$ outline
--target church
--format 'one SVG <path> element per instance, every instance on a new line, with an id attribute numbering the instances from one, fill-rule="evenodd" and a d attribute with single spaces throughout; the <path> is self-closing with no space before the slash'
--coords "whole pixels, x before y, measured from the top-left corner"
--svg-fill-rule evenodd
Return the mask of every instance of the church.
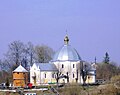
<path id="1" fill-rule="evenodd" d="M 79 54 L 76 49 L 73 48 L 69 43 L 69 38 L 67 34 L 64 39 L 64 43 L 62 47 L 58 49 L 58 50 L 55 54 L 52 60 L 48 63 L 34 63 L 33 66 L 30 67 L 30 83 L 31 83 L 35 86 L 37 86 L 43 84 L 48 84 L 52 83 L 53 84 L 58 82 L 59 83 L 76 83 L 83 84 L 84 82 L 87 83 L 95 83 L 96 79 L 96 70 L 95 65 L 82 60 Z"/>

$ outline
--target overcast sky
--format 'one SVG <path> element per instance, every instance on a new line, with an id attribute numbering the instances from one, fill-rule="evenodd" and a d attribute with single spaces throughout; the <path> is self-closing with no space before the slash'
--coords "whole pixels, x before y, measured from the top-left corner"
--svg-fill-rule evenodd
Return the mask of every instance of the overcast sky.
<path id="1" fill-rule="evenodd" d="M 105 52 L 108 52 L 110 56 L 110 60 L 120 64 L 120 0 L 0 0 L 0 58 L 3 58 L 3 54 L 7 52 L 8 48 L 8 44 L 16 40 L 19 40 L 25 43 L 29 42 L 30 40 L 34 45 L 41 44 L 39 45 L 44 44 L 49 46 L 55 50 L 55 51 L 59 49 L 64 43 L 63 42 L 64 37 L 66 34 L 66 29 L 68 32 L 68 34 L 70 41 L 71 46 L 75 48 L 78 52 L 83 60 L 90 62 L 94 61 L 95 55 L 97 58 L 98 62 L 102 61 L 104 56 Z"/>

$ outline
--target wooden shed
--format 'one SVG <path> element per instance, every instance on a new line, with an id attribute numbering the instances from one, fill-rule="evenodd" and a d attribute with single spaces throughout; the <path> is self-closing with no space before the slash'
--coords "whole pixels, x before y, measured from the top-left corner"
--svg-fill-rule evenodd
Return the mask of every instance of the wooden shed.
<path id="1" fill-rule="evenodd" d="M 28 80 L 28 72 L 23 66 L 19 65 L 13 72 L 13 85 L 17 87 L 23 87 L 27 86 Z"/>

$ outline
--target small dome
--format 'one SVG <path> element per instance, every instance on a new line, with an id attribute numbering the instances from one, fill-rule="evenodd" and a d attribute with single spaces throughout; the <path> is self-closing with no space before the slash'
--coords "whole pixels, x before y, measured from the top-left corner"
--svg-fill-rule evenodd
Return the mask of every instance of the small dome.
<path id="1" fill-rule="evenodd" d="M 79 55 L 75 49 L 73 48 L 68 44 L 69 40 L 68 36 L 66 36 L 64 40 L 64 44 L 55 54 L 52 61 L 80 61 L 81 59 Z"/>

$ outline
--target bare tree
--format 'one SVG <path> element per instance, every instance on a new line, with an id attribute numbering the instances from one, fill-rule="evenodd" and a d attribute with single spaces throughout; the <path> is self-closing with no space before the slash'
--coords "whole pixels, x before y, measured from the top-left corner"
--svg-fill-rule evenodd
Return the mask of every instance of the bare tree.
<path id="1" fill-rule="evenodd" d="M 89 70 L 90 70 L 89 63 L 83 61 L 82 63 L 81 61 L 81 65 L 80 69 L 81 73 L 80 73 L 82 77 L 83 81 L 83 85 L 87 84 L 86 83 L 87 78 Z"/>
<path id="2" fill-rule="evenodd" d="M 35 47 L 36 57 L 38 62 L 43 63 L 49 62 L 52 58 L 53 53 L 54 53 L 53 49 L 45 45 L 40 45 L 42 46 L 37 46 Z"/>
<path id="3" fill-rule="evenodd" d="M 2 69 L 2 61 L 0 59 L 0 72 Z"/>
<path id="4" fill-rule="evenodd" d="M 16 65 L 20 64 L 20 63 L 23 58 L 24 53 L 23 55 L 24 51 L 24 44 L 22 42 L 18 41 L 15 41 L 11 43 L 8 45 L 8 51 L 5 56 L 6 56 L 6 60 L 11 64 L 16 64 Z"/>
<path id="5" fill-rule="evenodd" d="M 34 45 L 30 42 L 28 42 L 27 45 L 28 58 L 28 62 L 29 60 L 30 65 L 33 65 L 33 62 L 35 62 L 35 50 Z"/>
<path id="6" fill-rule="evenodd" d="M 5 58 L 3 60 L 3 64 L 6 65 L 7 68 L 5 69 L 10 70 L 11 68 L 12 72 L 22 61 L 25 55 L 24 51 L 25 49 L 25 45 L 20 41 L 14 41 L 8 45 L 8 50 L 6 54 L 5 53 Z"/>
<path id="7" fill-rule="evenodd" d="M 0 83 L 3 82 L 5 82 L 6 78 L 9 78 L 11 82 L 12 79 L 10 78 L 12 78 L 11 75 L 12 77 L 9 64 L 5 61 L 4 60 L 0 60 L 0 76 L 1 80 L 0 78 Z"/>
<path id="8" fill-rule="evenodd" d="M 23 67 L 24 67 L 28 70 L 31 68 L 29 67 L 33 65 L 33 62 L 35 62 L 35 54 L 34 45 L 30 42 L 29 42 L 25 45 L 24 49 L 24 53 L 23 57 L 22 62 L 21 62 Z"/>

